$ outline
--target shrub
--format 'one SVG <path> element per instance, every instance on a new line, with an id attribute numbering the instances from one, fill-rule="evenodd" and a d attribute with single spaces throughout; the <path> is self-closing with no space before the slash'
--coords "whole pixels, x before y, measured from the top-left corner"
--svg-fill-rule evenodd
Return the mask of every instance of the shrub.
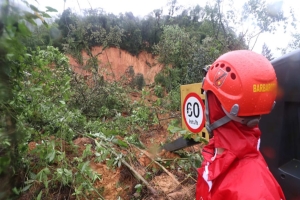
<path id="1" fill-rule="evenodd" d="M 134 83 L 135 81 L 135 86 L 136 86 L 138 90 L 142 90 L 145 85 L 145 82 L 143 74 L 139 73 L 135 76 Z"/>
<path id="2" fill-rule="evenodd" d="M 181 69 L 175 68 L 166 67 L 159 73 L 155 76 L 155 82 L 156 84 L 160 84 L 161 86 L 165 87 L 167 92 L 169 92 L 177 87 L 181 84 Z"/>
<path id="3" fill-rule="evenodd" d="M 84 78 L 80 76 L 74 75 L 71 82 L 71 87 L 73 95 L 69 102 L 69 105 L 74 108 L 80 109 L 82 113 L 89 118 L 109 117 L 113 117 L 118 113 L 127 111 L 129 108 L 129 100 L 123 87 L 119 84 L 115 82 L 113 83 L 106 82 L 98 75 L 94 75 L 93 80 L 93 86 L 89 86 Z M 89 81 L 93 78 L 91 77 L 86 81 Z"/>
<path id="4" fill-rule="evenodd" d="M 154 90 L 155 95 L 160 98 L 164 97 L 164 88 L 160 85 L 155 85 Z"/>
<path id="5" fill-rule="evenodd" d="M 170 91 L 166 99 L 167 101 L 166 105 L 165 103 L 167 109 L 171 110 L 172 111 L 180 111 L 181 100 L 180 91 L 180 86 L 178 86 L 178 87 Z"/>

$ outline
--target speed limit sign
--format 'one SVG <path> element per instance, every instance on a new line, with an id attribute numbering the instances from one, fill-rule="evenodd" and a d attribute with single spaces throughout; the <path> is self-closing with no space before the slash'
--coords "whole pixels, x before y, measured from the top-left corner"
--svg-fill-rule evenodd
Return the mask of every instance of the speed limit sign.
<path id="1" fill-rule="evenodd" d="M 204 116 L 204 104 L 202 100 L 198 94 L 193 92 L 189 93 L 188 93 L 183 102 L 182 113 L 186 125 L 189 130 L 194 133 L 199 133 L 203 128 L 205 123 Z"/>

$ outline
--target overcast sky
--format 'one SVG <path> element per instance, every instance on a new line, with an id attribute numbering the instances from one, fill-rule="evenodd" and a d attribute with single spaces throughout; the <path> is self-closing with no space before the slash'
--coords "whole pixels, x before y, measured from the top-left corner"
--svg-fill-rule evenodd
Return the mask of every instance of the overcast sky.
<path id="1" fill-rule="evenodd" d="M 69 7 L 76 10 L 80 9 L 91 8 L 100 8 L 98 7 L 104 8 L 105 11 L 110 12 L 116 14 L 128 12 L 132 12 L 136 16 L 144 16 L 151 12 L 155 9 L 161 8 L 166 6 L 169 0 L 66 0 L 65 9 Z M 52 0 L 48 1 L 44 0 L 37 1 L 42 5 L 47 5 L 56 8 L 60 12 L 62 12 L 64 8 L 64 0 Z M 187 6 L 192 5 L 205 5 L 206 0 L 177 0 L 179 4 Z M 34 2 L 34 0 L 29 1 Z"/>
<path id="2" fill-rule="evenodd" d="M 150 13 L 155 9 L 166 7 L 169 0 L 65 0 L 65 5 L 63 0 L 37 0 L 39 4 L 39 8 L 42 9 L 46 6 L 50 6 L 58 10 L 59 13 L 62 13 L 64 9 L 69 8 L 79 11 L 79 9 L 94 8 L 103 8 L 107 12 L 116 14 L 128 12 L 132 12 L 136 16 L 145 16 Z M 282 31 L 277 31 L 275 35 L 271 34 L 264 34 L 260 36 L 256 46 L 253 50 L 259 53 L 261 53 L 262 46 L 264 42 L 271 48 L 276 57 L 279 56 L 279 52 L 275 52 L 276 48 L 281 47 L 285 47 L 290 39 L 289 34 Z M 276 2 L 281 1 L 283 2 L 282 7 L 283 10 L 288 10 L 289 7 L 293 7 L 297 15 L 297 11 L 300 6 L 300 0 L 267 0 L 267 2 Z M 181 5 L 188 7 L 193 6 L 199 4 L 200 6 L 204 6 L 207 0 L 176 0 Z M 241 6 L 244 0 L 235 0 L 235 6 Z M 28 2 L 32 3 L 37 6 L 35 0 L 28 0 Z M 163 12 L 168 12 L 165 8 Z"/>

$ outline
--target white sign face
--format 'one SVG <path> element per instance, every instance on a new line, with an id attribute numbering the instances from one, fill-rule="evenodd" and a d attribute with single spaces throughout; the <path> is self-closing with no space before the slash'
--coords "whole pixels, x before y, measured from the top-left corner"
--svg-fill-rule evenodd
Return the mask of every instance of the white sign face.
<path id="1" fill-rule="evenodd" d="M 186 97 L 183 105 L 183 109 L 182 109 L 184 113 L 184 120 L 188 128 L 191 132 L 197 133 L 201 131 L 204 125 L 204 105 L 201 98 L 195 93 L 189 93 Z"/>

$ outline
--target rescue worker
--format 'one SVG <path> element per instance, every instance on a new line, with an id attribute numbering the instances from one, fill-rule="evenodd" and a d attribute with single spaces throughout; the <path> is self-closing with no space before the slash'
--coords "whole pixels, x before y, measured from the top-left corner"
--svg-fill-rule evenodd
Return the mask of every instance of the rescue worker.
<path id="1" fill-rule="evenodd" d="M 209 68 L 203 82 L 203 87 L 206 97 L 206 107 L 205 111 L 206 119 L 206 127 L 212 137 L 207 145 L 203 148 L 202 153 L 204 160 L 201 167 L 198 170 L 198 178 L 196 190 L 196 200 L 284 200 L 285 198 L 281 188 L 269 170 L 267 165 L 259 150 L 260 138 L 261 133 L 259 129 L 258 124 L 261 115 L 270 113 L 275 103 L 277 87 L 277 80 L 275 72 L 270 62 L 263 56 L 254 52 L 246 50 L 240 50 L 227 53 L 219 57 Z"/>

